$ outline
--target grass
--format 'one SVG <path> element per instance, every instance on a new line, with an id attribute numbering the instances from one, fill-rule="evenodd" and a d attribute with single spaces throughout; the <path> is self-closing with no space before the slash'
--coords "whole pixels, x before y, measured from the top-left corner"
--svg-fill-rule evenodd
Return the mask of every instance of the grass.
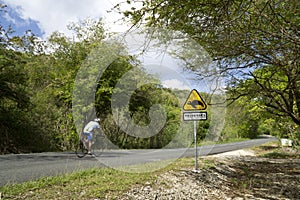
<path id="1" fill-rule="evenodd" d="M 93 199 L 110 197 L 108 199 L 118 199 L 118 196 L 125 192 L 134 186 L 141 185 L 147 182 L 152 185 L 154 182 L 156 176 L 161 173 L 171 170 L 179 170 L 180 168 L 193 166 L 193 159 L 189 158 L 182 158 L 164 168 L 151 173 L 130 173 L 118 170 L 107 168 L 96 168 L 80 171 L 58 176 L 39 179 L 35 181 L 30 181 L 25 183 L 19 184 L 7 185 L 0 188 L 0 191 L 2 199 Z M 143 167 L 148 167 L 149 164 L 144 164 Z"/>
<path id="2" fill-rule="evenodd" d="M 10 199 L 18 199 L 24 196 L 28 199 L 85 199 L 94 197 L 98 198 L 102 198 L 112 193 L 125 191 L 133 185 L 141 183 L 146 180 L 151 182 L 152 176 L 146 173 L 142 174 L 127 173 L 109 168 L 103 168 L 95 169 L 96 168 L 69 174 L 54 177 L 44 178 L 34 181 L 27 182 L 22 184 L 8 185 L 1 188 L 0 189 L 3 199 L 9 198 Z"/>
<path id="3" fill-rule="evenodd" d="M 280 142 L 276 141 L 272 142 L 270 142 L 253 148 L 253 149 L 256 153 L 259 156 L 274 159 L 281 159 L 296 158 L 300 159 L 300 155 L 298 151 L 295 151 L 291 148 L 289 148 L 281 147 Z"/>
<path id="4" fill-rule="evenodd" d="M 202 169 L 208 169 L 216 167 L 215 166 L 215 161 L 214 160 L 210 160 L 205 159 L 201 160 L 201 161 L 199 165 L 199 168 Z"/>
<path id="5" fill-rule="evenodd" d="M 202 141 L 197 144 L 200 146 L 208 145 L 219 144 L 223 144 L 236 142 L 240 142 L 249 140 L 251 139 L 245 138 L 230 138 L 230 139 L 219 141 Z"/>
<path id="6" fill-rule="evenodd" d="M 276 159 L 280 159 L 295 158 L 300 158 L 300 157 L 299 153 L 298 155 L 293 154 L 280 151 L 275 151 L 273 152 L 272 152 L 264 154 L 264 157 Z"/>

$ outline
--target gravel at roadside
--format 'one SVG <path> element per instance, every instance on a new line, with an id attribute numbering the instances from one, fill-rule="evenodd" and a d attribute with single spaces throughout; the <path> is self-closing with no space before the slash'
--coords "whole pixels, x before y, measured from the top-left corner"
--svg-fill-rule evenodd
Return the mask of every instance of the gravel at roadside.
<path id="1" fill-rule="evenodd" d="M 272 199 L 277 200 L 296 199 L 300 199 L 300 159 L 270 159 L 255 156 L 253 151 L 241 150 L 203 158 L 199 158 L 199 170 L 195 171 L 192 167 L 175 171 L 170 171 L 159 175 L 154 183 L 145 183 L 144 185 L 133 188 L 124 194 L 120 199 L 126 199 L 128 200 L 139 199 L 143 200 L 148 199 L 157 199 L 161 200 L 172 199 L 198 199 L 232 199 L 236 200 L 241 199 Z"/>

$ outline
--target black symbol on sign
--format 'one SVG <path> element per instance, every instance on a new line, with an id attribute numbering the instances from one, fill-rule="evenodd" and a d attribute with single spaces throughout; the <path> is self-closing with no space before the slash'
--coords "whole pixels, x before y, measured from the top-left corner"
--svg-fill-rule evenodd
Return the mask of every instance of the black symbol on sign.
<path id="1" fill-rule="evenodd" d="M 198 100 L 195 100 L 187 102 L 187 104 L 193 106 L 191 107 L 196 108 L 197 105 L 200 105 L 201 107 L 205 107 L 204 103 Z"/>

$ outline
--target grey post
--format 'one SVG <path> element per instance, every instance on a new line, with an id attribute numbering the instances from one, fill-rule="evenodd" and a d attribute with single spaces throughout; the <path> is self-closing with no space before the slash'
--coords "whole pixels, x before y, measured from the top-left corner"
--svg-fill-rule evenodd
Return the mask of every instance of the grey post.
<path id="1" fill-rule="evenodd" d="M 197 134 L 196 121 L 194 121 L 194 136 L 195 150 L 195 170 L 198 170 L 198 159 L 197 161 L 198 156 L 197 143 Z"/>

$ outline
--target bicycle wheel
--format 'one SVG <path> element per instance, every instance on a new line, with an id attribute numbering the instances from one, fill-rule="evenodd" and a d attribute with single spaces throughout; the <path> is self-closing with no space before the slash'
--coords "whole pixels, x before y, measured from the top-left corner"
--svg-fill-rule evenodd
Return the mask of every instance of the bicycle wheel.
<path id="1" fill-rule="evenodd" d="M 75 151 L 76 155 L 78 158 L 82 158 L 89 153 L 88 152 L 88 151 L 82 141 L 81 140 L 77 147 Z"/>

